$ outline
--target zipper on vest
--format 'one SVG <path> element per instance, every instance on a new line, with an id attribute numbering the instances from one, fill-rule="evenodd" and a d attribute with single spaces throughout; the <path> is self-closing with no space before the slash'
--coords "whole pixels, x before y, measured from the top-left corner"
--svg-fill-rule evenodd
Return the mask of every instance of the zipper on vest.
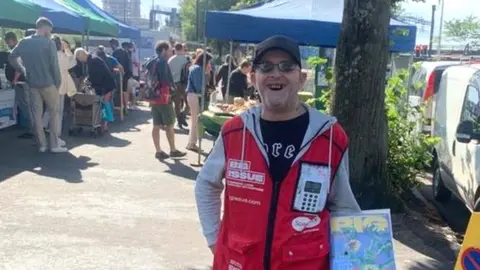
<path id="1" fill-rule="evenodd" d="M 270 202 L 270 207 L 268 215 L 268 221 L 267 225 L 266 238 L 264 256 L 264 270 L 270 270 L 271 266 L 271 254 L 275 223 L 276 216 L 278 204 L 280 189 L 281 181 L 274 181 L 273 184 L 272 194 Z"/>

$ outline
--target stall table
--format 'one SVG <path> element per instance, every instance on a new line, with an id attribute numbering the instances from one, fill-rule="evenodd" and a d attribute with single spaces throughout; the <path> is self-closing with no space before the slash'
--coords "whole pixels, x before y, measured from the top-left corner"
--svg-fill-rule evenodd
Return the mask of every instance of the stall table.
<path id="1" fill-rule="evenodd" d="M 13 89 L 0 89 L 0 129 L 15 125 L 17 122 L 16 112 L 15 95 L 15 90 Z"/>

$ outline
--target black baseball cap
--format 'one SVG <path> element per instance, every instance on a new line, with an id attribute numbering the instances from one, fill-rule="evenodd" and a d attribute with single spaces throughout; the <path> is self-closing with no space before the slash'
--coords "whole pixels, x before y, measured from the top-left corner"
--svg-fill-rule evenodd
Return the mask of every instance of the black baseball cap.
<path id="1" fill-rule="evenodd" d="M 253 61 L 254 65 L 258 64 L 263 56 L 268 52 L 274 50 L 279 50 L 289 54 L 293 61 L 297 63 L 301 69 L 301 60 L 300 51 L 298 43 L 294 40 L 286 36 L 280 35 L 276 35 L 267 39 L 260 43 L 256 46 L 255 55 Z"/>

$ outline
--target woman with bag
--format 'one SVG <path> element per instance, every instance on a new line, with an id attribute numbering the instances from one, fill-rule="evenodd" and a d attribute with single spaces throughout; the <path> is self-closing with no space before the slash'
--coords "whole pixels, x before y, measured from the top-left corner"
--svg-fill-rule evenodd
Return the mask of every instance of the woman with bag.
<path id="1" fill-rule="evenodd" d="M 113 112 L 111 104 L 112 97 L 111 92 L 116 88 L 116 84 L 114 78 L 107 65 L 101 58 L 96 55 L 88 53 L 85 49 L 81 48 L 77 48 L 74 54 L 76 59 L 81 62 L 87 64 L 88 75 L 88 79 L 92 87 L 97 95 L 102 97 L 102 109 L 104 112 L 104 131 L 108 131 L 108 124 L 109 120 L 112 120 Z"/>
<path id="2" fill-rule="evenodd" d="M 198 136 L 198 118 L 201 111 L 200 104 L 199 100 L 202 94 L 203 80 L 206 80 L 206 76 L 209 71 L 210 59 L 211 61 L 212 57 L 209 53 L 203 53 L 203 52 L 196 57 L 194 62 L 189 71 L 187 89 L 186 88 L 187 96 L 187 101 L 190 108 L 191 117 L 190 122 L 189 141 L 186 149 L 191 151 L 198 152 L 201 150 L 196 144 Z M 204 68 L 204 58 L 206 57 L 205 62 L 206 64 Z"/>

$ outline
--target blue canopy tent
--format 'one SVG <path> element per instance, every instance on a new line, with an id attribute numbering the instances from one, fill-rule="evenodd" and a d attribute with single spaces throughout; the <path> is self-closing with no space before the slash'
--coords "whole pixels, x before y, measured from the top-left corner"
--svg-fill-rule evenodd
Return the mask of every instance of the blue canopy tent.
<path id="1" fill-rule="evenodd" d="M 340 32 L 343 13 L 343 1 L 339 0 L 274 0 L 263 2 L 238 11 L 207 11 L 206 18 L 205 35 L 209 38 L 228 40 L 250 43 L 258 43 L 271 36 L 277 34 L 289 36 L 304 45 L 308 45 L 332 48 L 336 47 Z M 390 52 L 410 52 L 415 48 L 416 26 L 406 24 L 392 19 L 389 26 Z"/>
<path id="2" fill-rule="evenodd" d="M 46 17 L 50 19 L 54 25 L 54 32 L 58 33 L 67 34 L 82 34 L 86 31 L 88 24 L 88 19 L 82 15 L 54 1 L 50 0 L 31 0 L 32 2 L 41 7 L 41 15 Z"/>
<path id="3" fill-rule="evenodd" d="M 89 10 L 99 16 L 118 25 L 119 29 L 119 37 L 122 38 L 128 38 L 136 40 L 139 40 L 141 36 L 140 30 L 134 27 L 128 25 L 116 19 L 112 16 L 97 6 L 89 0 L 74 0 L 74 2 L 83 7 Z"/>

